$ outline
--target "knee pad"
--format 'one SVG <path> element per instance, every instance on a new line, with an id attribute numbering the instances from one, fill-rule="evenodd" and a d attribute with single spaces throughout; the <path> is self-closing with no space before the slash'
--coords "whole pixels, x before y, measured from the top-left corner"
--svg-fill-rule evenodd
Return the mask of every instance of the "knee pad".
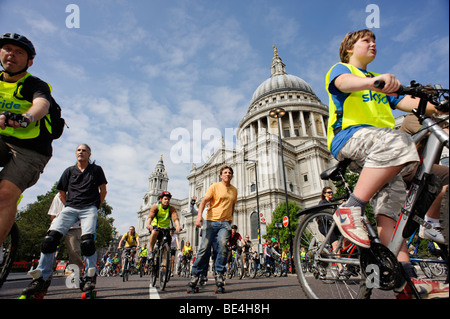
<path id="1" fill-rule="evenodd" d="M 60 232 L 52 230 L 49 230 L 43 240 L 41 244 L 41 252 L 46 254 L 49 253 L 54 253 L 57 249 L 58 243 L 59 245 L 60 239 L 64 236 Z"/>
<path id="2" fill-rule="evenodd" d="M 88 256 L 92 256 L 96 251 L 94 236 L 93 234 L 86 234 L 82 236 L 81 237 L 81 251 L 83 255 Z"/>

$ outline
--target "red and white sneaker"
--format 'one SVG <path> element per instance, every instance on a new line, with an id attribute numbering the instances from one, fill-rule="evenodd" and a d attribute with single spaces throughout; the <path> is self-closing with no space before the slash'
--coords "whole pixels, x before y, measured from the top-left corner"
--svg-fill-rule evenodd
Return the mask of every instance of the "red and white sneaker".
<path id="1" fill-rule="evenodd" d="M 428 280 L 423 280 L 415 278 L 411 278 L 411 280 L 418 292 L 422 300 L 423 299 L 448 298 L 449 298 L 449 285 L 441 282 Z M 410 286 L 406 284 L 403 290 L 395 296 L 398 299 L 415 299 L 415 296 Z"/>
<path id="2" fill-rule="evenodd" d="M 339 207 L 333 216 L 333 218 L 343 236 L 352 242 L 361 247 L 366 248 L 370 248 L 370 241 L 367 232 L 364 227 L 362 222 L 361 207 Z"/>

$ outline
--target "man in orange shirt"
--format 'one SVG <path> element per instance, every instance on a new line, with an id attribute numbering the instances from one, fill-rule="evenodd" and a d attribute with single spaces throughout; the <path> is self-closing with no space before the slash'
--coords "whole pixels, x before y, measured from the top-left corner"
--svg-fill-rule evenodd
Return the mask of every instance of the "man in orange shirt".
<path id="1" fill-rule="evenodd" d="M 201 275 L 206 276 L 207 269 L 212 248 L 216 257 L 215 262 L 216 280 L 216 284 L 220 289 L 223 285 L 223 278 L 226 271 L 227 248 L 226 245 L 231 235 L 231 224 L 234 210 L 237 199 L 237 189 L 230 183 L 233 176 L 233 171 L 231 167 L 226 166 L 221 168 L 219 177 L 221 181 L 211 185 L 207 191 L 200 204 L 196 221 L 196 227 L 202 227 L 202 241 L 195 261 L 191 273 L 191 279 L 189 286 L 193 289 L 195 288 Z M 204 209 L 208 204 L 209 206 L 206 216 L 205 222 L 202 215 Z"/>

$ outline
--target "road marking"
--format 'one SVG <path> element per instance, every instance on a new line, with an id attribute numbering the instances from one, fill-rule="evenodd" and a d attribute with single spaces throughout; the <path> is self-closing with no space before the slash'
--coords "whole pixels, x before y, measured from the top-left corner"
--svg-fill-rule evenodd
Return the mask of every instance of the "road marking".
<path id="1" fill-rule="evenodd" d="M 160 297 L 156 288 L 157 287 L 152 287 L 152 285 L 150 285 L 149 288 L 149 299 L 160 299 Z"/>

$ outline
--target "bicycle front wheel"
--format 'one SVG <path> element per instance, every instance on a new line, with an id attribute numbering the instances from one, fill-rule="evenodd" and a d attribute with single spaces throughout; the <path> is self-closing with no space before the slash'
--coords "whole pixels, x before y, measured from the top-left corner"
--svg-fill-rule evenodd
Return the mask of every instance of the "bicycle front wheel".
<path id="1" fill-rule="evenodd" d="M 169 246 L 166 242 L 162 247 L 160 252 L 159 269 L 159 286 L 161 290 L 164 290 L 170 274 L 170 248 Z"/>
<path id="2" fill-rule="evenodd" d="M 12 267 L 18 247 L 19 243 L 19 231 L 18 227 L 16 223 L 14 223 L 6 239 L 0 249 L 2 249 L 3 257 L 3 261 L 0 265 L 0 288 L 1 288 L 7 277 Z"/>
<path id="3" fill-rule="evenodd" d="M 128 258 L 125 258 L 123 264 L 123 270 L 122 272 L 123 282 L 128 281 L 129 264 Z"/>
<path id="4" fill-rule="evenodd" d="M 339 243 L 342 243 L 341 236 L 336 228 L 331 230 L 333 224 L 332 211 L 322 211 L 304 215 L 299 219 L 294 244 L 294 260 L 297 271 L 297 275 L 300 285 L 308 298 L 315 299 L 363 299 L 370 298 L 371 290 L 365 284 L 365 276 L 360 272 L 359 259 L 359 254 L 356 252 L 347 253 L 339 248 Z M 321 248 L 329 232 L 334 232 L 330 240 Z M 312 269 L 312 273 L 300 271 L 308 266 Z M 308 260 L 310 265 L 305 264 Z M 304 258 L 306 253 L 308 258 Z"/>
<path id="5" fill-rule="evenodd" d="M 149 267 L 150 275 L 150 281 L 151 287 L 155 287 L 158 276 L 158 270 L 159 258 L 158 258 L 155 256 L 152 260 L 152 261 Z"/>
<path id="6" fill-rule="evenodd" d="M 250 260 L 249 265 L 249 277 L 251 278 L 255 278 L 256 276 L 257 270 L 257 266 L 255 261 L 254 260 Z"/>
<path id="7" fill-rule="evenodd" d="M 243 279 L 242 278 L 244 274 L 244 267 L 243 262 L 241 258 L 237 258 L 236 260 L 237 264 L 236 263 L 237 269 L 237 276 L 239 279 Z"/>

